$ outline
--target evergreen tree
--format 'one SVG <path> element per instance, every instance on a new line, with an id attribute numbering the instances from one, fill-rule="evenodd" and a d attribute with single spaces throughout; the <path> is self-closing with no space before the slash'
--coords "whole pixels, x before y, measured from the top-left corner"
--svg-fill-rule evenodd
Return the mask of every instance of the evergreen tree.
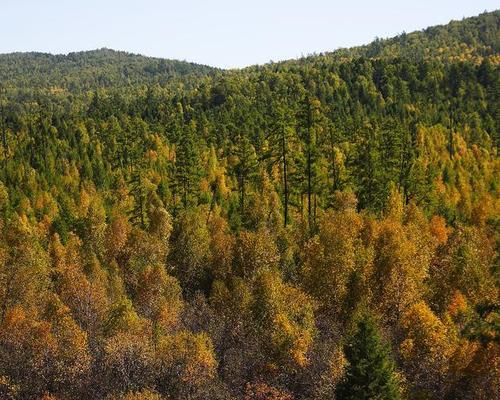
<path id="1" fill-rule="evenodd" d="M 4 159 L 3 161 L 4 167 L 7 162 L 7 154 L 8 150 L 7 137 L 7 132 L 5 120 L 5 113 L 6 115 L 5 108 L 5 103 L 3 98 L 5 90 L 3 86 L 0 86 L 0 124 L 1 138 L 3 150 L 3 155 Z"/>
<path id="2" fill-rule="evenodd" d="M 359 207 L 375 210 L 379 210 L 383 208 L 387 196 L 387 192 L 383 175 L 383 162 L 380 150 L 379 137 L 379 131 L 370 124 L 366 124 L 362 129 L 357 146 L 356 156 L 353 167 L 353 173 L 354 183 L 357 188 L 356 192 L 359 202 Z"/>
<path id="3" fill-rule="evenodd" d="M 142 228 L 145 228 L 147 219 L 146 214 L 146 190 L 144 186 L 143 171 L 139 168 L 134 168 L 131 177 L 129 184 L 130 184 L 130 193 L 134 199 L 134 206 L 130 212 L 130 219 L 133 223 L 138 225 Z"/>
<path id="4" fill-rule="evenodd" d="M 284 215 L 284 224 L 286 228 L 289 221 L 290 182 L 290 164 L 291 152 L 290 145 L 295 140 L 294 135 L 294 131 L 291 126 L 292 125 L 291 116 L 287 112 L 285 105 L 281 103 L 275 104 L 274 113 L 274 122 L 271 129 L 272 131 L 270 135 L 270 149 L 272 161 L 280 164 L 282 176 L 282 184 Z"/>
<path id="5" fill-rule="evenodd" d="M 387 346 L 383 343 L 373 318 L 368 314 L 364 314 L 357 324 L 357 330 L 349 344 L 345 348 L 345 354 L 349 363 L 344 380 L 339 386 L 337 390 L 337 398 L 341 400 L 373 400 L 378 399 L 383 400 L 400 399 L 399 391 L 392 364 Z"/>
<path id="6" fill-rule="evenodd" d="M 173 192 L 179 194 L 182 202 L 183 208 L 187 208 L 188 206 L 196 203 L 199 189 L 199 181 L 201 176 L 198 150 L 195 136 L 196 126 L 195 122 L 191 121 L 182 134 L 178 145 L 176 149 L 175 172 L 174 180 L 177 187 Z"/>
<path id="7" fill-rule="evenodd" d="M 318 189 L 318 177 L 319 141 L 318 135 L 320 132 L 321 108 L 321 104 L 319 100 L 310 97 L 308 92 L 302 102 L 301 108 L 298 115 L 301 128 L 301 137 L 304 146 L 303 175 L 303 179 L 305 182 L 305 191 L 307 195 L 307 207 L 308 225 L 311 233 L 315 223 L 316 208 L 313 204 L 313 199 L 315 202 Z"/>
<path id="8" fill-rule="evenodd" d="M 240 215 L 244 217 L 247 193 L 247 188 L 249 181 L 257 176 L 258 160 L 255 150 L 248 137 L 244 136 L 238 135 L 234 152 L 237 160 L 234 169 L 237 177 L 240 207 Z"/>

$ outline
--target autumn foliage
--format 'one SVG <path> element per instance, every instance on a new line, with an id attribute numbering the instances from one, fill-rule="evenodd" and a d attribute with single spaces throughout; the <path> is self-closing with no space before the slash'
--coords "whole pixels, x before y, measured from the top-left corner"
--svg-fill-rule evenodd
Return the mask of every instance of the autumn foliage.
<path id="1" fill-rule="evenodd" d="M 487 400 L 499 398 L 500 377 L 499 308 L 499 164 L 498 160 L 499 12 L 352 49 L 231 72 L 105 51 L 60 56 L 38 55 L 0 55 L 0 399 L 17 400 L 197 400 L 448 399 Z"/>

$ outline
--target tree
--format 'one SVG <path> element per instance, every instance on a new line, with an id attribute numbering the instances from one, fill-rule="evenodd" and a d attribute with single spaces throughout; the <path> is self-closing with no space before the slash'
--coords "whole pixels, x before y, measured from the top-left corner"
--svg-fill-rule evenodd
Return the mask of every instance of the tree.
<path id="1" fill-rule="evenodd" d="M 342 211 L 328 211 L 319 220 L 319 234 L 308 241 L 304 247 L 302 256 L 305 264 L 302 269 L 302 280 L 309 293 L 321 302 L 321 310 L 330 314 L 342 315 L 344 310 L 345 302 L 348 293 L 350 276 L 363 266 L 360 261 L 363 257 L 364 250 L 360 237 L 362 226 L 361 216 L 352 208 Z"/>
<path id="2" fill-rule="evenodd" d="M 309 363 L 308 352 L 313 342 L 315 334 L 314 303 L 303 291 L 283 281 L 277 272 L 266 270 L 262 270 L 257 276 L 254 291 L 255 300 L 253 308 L 255 322 L 270 364 L 267 368 L 275 369 L 280 368 L 284 371 L 288 372 L 305 367 Z"/>
<path id="3" fill-rule="evenodd" d="M 5 93 L 5 89 L 3 85 L 0 88 L 0 122 L 1 138 L 3 150 L 3 161 L 4 167 L 7 163 L 8 151 L 7 133 L 6 120 L 5 103 L 3 97 Z"/>
<path id="4" fill-rule="evenodd" d="M 269 269 L 274 269 L 278 266 L 279 255 L 275 240 L 267 229 L 260 229 L 256 232 L 248 231 L 241 231 L 236 239 L 235 258 L 235 262 L 236 272 L 248 279 L 252 279 L 260 270 Z"/>
<path id="5" fill-rule="evenodd" d="M 228 279 L 231 275 L 233 267 L 235 238 L 234 237 L 229 230 L 229 226 L 225 219 L 219 216 L 215 216 L 211 218 L 209 225 L 210 235 L 210 274 L 212 279 Z"/>
<path id="6" fill-rule="evenodd" d="M 104 252 L 104 240 L 106 228 L 106 213 L 102 201 L 98 195 L 93 195 L 91 198 L 86 217 L 85 218 L 85 226 L 84 231 L 85 243 L 93 253 L 99 256 Z"/>
<path id="7" fill-rule="evenodd" d="M 400 395 L 398 385 L 388 347 L 384 344 L 377 328 L 373 317 L 368 314 L 364 314 L 357 323 L 357 329 L 349 342 L 345 347 L 345 352 L 348 363 L 344 380 L 339 386 L 337 390 L 337 395 L 339 399 L 348 400 L 362 399 L 366 400 L 381 399 L 387 400 L 392 399 L 400 399 Z"/>
<path id="8" fill-rule="evenodd" d="M 131 188 L 130 193 L 134 199 L 134 207 L 130 211 L 130 220 L 135 224 L 141 227 L 141 228 L 145 228 L 147 220 L 146 214 L 147 208 L 146 204 L 147 198 L 146 180 L 143 175 L 145 175 L 141 168 L 141 165 L 136 165 L 132 173 L 131 178 L 129 183 Z"/>
<path id="9" fill-rule="evenodd" d="M 238 188 L 240 200 L 240 216 L 244 218 L 247 193 L 247 187 L 250 181 L 257 176 L 258 160 L 253 146 L 247 136 L 238 135 L 235 148 L 236 163 L 234 167 L 238 182 Z"/>
<path id="10" fill-rule="evenodd" d="M 56 281 L 56 291 L 60 298 L 71 310 L 72 316 L 81 327 L 94 338 L 94 335 L 101 331 L 102 324 L 108 305 L 108 300 L 106 294 L 106 278 L 102 269 L 94 258 L 93 271 L 87 276 L 84 272 L 84 260 L 81 241 L 75 235 L 71 234 L 65 247 L 60 243 L 58 235 L 56 234 L 52 237 L 51 249 L 53 264 L 53 275 Z"/>
<path id="11" fill-rule="evenodd" d="M 292 395 L 287 392 L 274 387 L 268 385 L 264 383 L 255 383 L 251 384 L 246 384 L 245 392 L 243 400 L 293 400 Z"/>
<path id="12" fill-rule="evenodd" d="M 0 376 L 0 396 L 2 399 L 9 400 L 16 400 L 18 397 L 19 389 L 20 389 L 19 385 L 13 384 L 9 378 L 4 376 Z"/>
<path id="13" fill-rule="evenodd" d="M 270 140 L 270 151 L 273 162 L 277 162 L 281 164 L 283 183 L 282 181 L 283 192 L 284 224 L 285 228 L 288 224 L 289 220 L 289 213 L 290 181 L 289 176 L 291 152 L 291 146 L 295 139 L 295 133 L 292 127 L 292 119 L 290 114 L 286 107 L 282 102 L 278 102 L 274 107 L 273 124 L 271 128 L 272 131 L 269 138 Z"/>
<path id="14" fill-rule="evenodd" d="M 18 305 L 30 310 L 36 314 L 46 295 L 49 284 L 48 256 L 42 249 L 32 229 L 26 222 L 25 218 L 14 217 L 7 226 L 2 227 L 4 231 L 4 243 L 1 243 L 0 252 L 0 323 L 4 318 L 9 309 Z"/>
<path id="15" fill-rule="evenodd" d="M 146 388 L 153 388 L 156 379 L 157 373 L 155 362 L 155 355 L 153 345 L 146 335 L 138 333 L 131 333 L 126 332 L 120 332 L 106 340 L 104 344 L 102 357 L 99 361 L 99 378 L 100 390 L 104 389 L 109 393 L 116 393 L 130 391 L 136 391 Z"/>
<path id="16" fill-rule="evenodd" d="M 174 266 L 174 273 L 181 283 L 185 293 L 192 294 L 197 290 L 203 289 L 207 290 L 209 285 L 207 281 L 208 275 L 207 269 L 210 256 L 210 234 L 206 224 L 206 220 L 202 217 L 198 209 L 194 209 L 184 211 L 180 214 L 175 225 L 172 237 L 172 250 L 169 257 Z"/>
<path id="17" fill-rule="evenodd" d="M 435 243 L 428 231 L 428 225 L 426 220 L 417 209 L 410 207 L 404 216 L 403 199 L 399 194 L 393 193 L 393 197 L 387 202 L 392 206 L 386 212 L 388 216 L 377 224 L 376 235 L 374 246 L 375 253 L 372 280 L 375 305 L 382 313 L 384 317 L 393 325 L 399 321 L 406 310 L 422 298 L 425 288 L 425 280 L 428 276 L 429 267 L 435 247 Z M 408 219 L 403 225 L 403 216 Z M 411 210 L 415 211 L 412 218 Z"/>
<path id="18" fill-rule="evenodd" d="M 157 393 L 153 391 L 146 389 L 145 390 L 139 391 L 130 391 L 123 395 L 109 397 L 109 400 L 162 400 L 162 397 Z"/>
<path id="19" fill-rule="evenodd" d="M 196 205 L 197 199 L 197 195 L 199 191 L 199 181 L 201 176 L 201 172 L 199 162 L 199 153 L 198 144 L 196 140 L 196 125 L 195 121 L 191 121 L 184 129 L 182 135 L 176 148 L 175 159 L 175 171 L 173 192 L 179 194 L 184 208 L 192 205 Z"/>
<path id="20" fill-rule="evenodd" d="M 50 323 L 51 327 L 51 333 L 57 345 L 57 351 L 51 356 L 52 374 L 50 388 L 53 393 L 62 396 L 66 394 L 72 397 L 79 396 L 85 389 L 91 368 L 92 356 L 89 350 L 88 336 L 75 321 L 72 317 L 69 308 L 64 305 L 57 296 L 53 295 L 48 301 L 44 315 L 44 319 Z"/>
<path id="21" fill-rule="evenodd" d="M 446 244 L 442 249 L 438 261 L 430 271 L 431 281 L 431 286 L 434 296 L 434 301 L 442 310 L 456 290 L 460 290 L 471 301 L 476 304 L 482 302 L 494 302 L 498 297 L 498 289 L 495 285 L 492 277 L 496 255 L 494 239 L 487 236 L 485 231 L 480 228 L 468 226 L 469 227 L 458 227 L 449 238 Z"/>
<path id="22" fill-rule="evenodd" d="M 385 203 L 385 198 L 387 194 L 387 190 L 383 177 L 383 161 L 380 150 L 380 133 L 376 126 L 372 123 L 366 123 L 361 130 L 358 137 L 353 173 L 354 183 L 355 184 L 357 197 L 359 201 L 359 207 L 363 209 L 366 208 L 377 211 L 381 210 Z"/>
<path id="23" fill-rule="evenodd" d="M 107 259 L 111 260 L 118 256 L 120 252 L 124 250 L 131 231 L 131 225 L 125 215 L 116 213 L 118 214 L 114 215 L 109 224 L 107 225 L 105 239 L 106 247 L 105 245 Z"/>
<path id="24" fill-rule="evenodd" d="M 457 338 L 430 309 L 424 302 L 419 302 L 411 307 L 404 315 L 403 324 L 405 331 L 405 338 L 400 347 L 404 367 L 414 393 L 418 393 L 426 398 L 443 398 L 446 392 L 446 380 L 448 371 L 450 367 L 450 360 L 457 344 Z"/>
<path id="25" fill-rule="evenodd" d="M 136 303 L 138 312 L 150 320 L 153 325 L 153 333 L 156 337 L 163 332 L 170 330 L 178 324 L 179 320 L 179 315 L 182 309 L 183 304 L 182 300 L 181 289 L 176 279 L 167 275 L 164 267 L 160 265 L 150 267 L 146 267 L 140 274 L 136 294 Z"/>
<path id="26" fill-rule="evenodd" d="M 163 394 L 168 394 L 172 393 L 177 398 L 181 399 L 193 396 L 216 376 L 217 361 L 216 360 L 212 343 L 210 337 L 205 333 L 194 334 L 187 331 L 182 331 L 178 333 L 161 338 L 157 347 L 157 357 L 159 364 L 159 391 Z"/>
<path id="27" fill-rule="evenodd" d="M 316 207 L 313 203 L 313 196 L 316 204 L 316 195 L 319 189 L 318 174 L 318 164 L 321 130 L 320 124 L 321 120 L 321 102 L 308 94 L 307 93 L 302 102 L 301 108 L 298 116 L 300 123 L 300 132 L 301 138 L 304 144 L 304 170 L 303 172 L 306 183 L 308 226 L 311 233 L 315 225 Z"/>
<path id="28" fill-rule="evenodd" d="M 56 296 L 51 296 L 47 303 L 43 315 L 44 319 L 35 319 L 31 317 L 20 307 L 10 308 L 0 326 L 0 376 L 6 376 L 19 384 L 19 398 L 40 398 L 44 392 L 50 392 L 71 397 L 78 397 L 85 384 L 90 368 L 91 358 L 88 347 L 87 336 L 73 320 L 68 308 L 64 306 Z"/>

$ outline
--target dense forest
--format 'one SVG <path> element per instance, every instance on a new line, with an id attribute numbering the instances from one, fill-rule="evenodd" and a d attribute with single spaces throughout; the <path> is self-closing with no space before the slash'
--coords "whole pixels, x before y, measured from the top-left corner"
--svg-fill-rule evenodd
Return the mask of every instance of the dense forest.
<path id="1" fill-rule="evenodd" d="M 500 238 L 498 143 L 500 139 L 500 11 L 494 12 L 355 48 L 236 70 L 224 70 L 183 62 L 149 58 L 105 49 L 62 56 L 26 52 L 0 56 L 0 398 L 60 400 L 221 399 L 261 400 L 378 399 L 499 399 L 500 379 L 499 246 Z"/>

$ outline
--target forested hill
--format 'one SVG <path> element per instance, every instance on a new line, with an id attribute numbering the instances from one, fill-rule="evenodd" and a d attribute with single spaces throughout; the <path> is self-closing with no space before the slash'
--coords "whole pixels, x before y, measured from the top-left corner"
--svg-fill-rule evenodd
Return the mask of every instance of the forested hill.
<path id="1" fill-rule="evenodd" d="M 64 55 L 18 54 L 0 56 L 0 399 L 19 400 L 207 400 L 446 399 L 489 400 L 498 398 L 500 347 L 499 303 L 500 183 L 499 140 L 500 81 L 498 11 L 344 52 L 230 71 L 141 57 L 107 50 Z"/>
<path id="2" fill-rule="evenodd" d="M 0 54 L 0 76 L 3 86 L 12 85 L 18 87 L 49 87 L 77 90 L 128 84 L 165 84 L 168 79 L 175 77 L 200 77 L 217 72 L 216 68 L 187 62 L 149 57 L 104 48 L 97 50 L 71 53 L 67 55 L 55 55 L 43 53 L 22 53 Z M 405 33 L 390 39 L 378 39 L 367 45 L 327 52 L 322 56 L 312 56 L 305 59 L 314 62 L 323 58 L 339 60 L 363 57 L 372 58 L 393 58 L 402 57 L 414 60 L 428 59 L 455 60 L 479 60 L 483 57 L 498 54 L 500 43 L 499 27 L 500 21 L 500 11 L 495 11 L 458 21 L 453 21 L 446 25 L 431 27 L 421 31 Z M 295 62 L 292 60 L 283 62 L 285 64 Z"/>
<path id="3" fill-rule="evenodd" d="M 362 57 L 379 59 L 404 58 L 414 61 L 436 59 L 443 61 L 472 61 L 479 62 L 483 57 L 498 54 L 500 49 L 500 37 L 499 33 L 500 19 L 500 10 L 490 12 L 486 12 L 478 16 L 466 18 L 460 21 L 452 21 L 448 24 L 430 27 L 423 30 L 409 33 L 403 33 L 393 38 L 385 39 L 377 38 L 371 44 L 349 48 L 342 48 L 332 52 L 327 52 L 320 56 L 303 57 L 302 61 L 317 61 L 321 59 L 327 59 L 344 60 Z M 284 63 L 293 63 L 293 60 Z"/>
<path id="4" fill-rule="evenodd" d="M 106 49 L 71 53 L 67 55 L 54 55 L 42 53 L 13 53 L 0 55 L 0 78 L 3 85 L 8 86 L 31 88 L 38 88 L 51 87 L 55 90 L 60 89 L 68 89 L 72 91 L 85 90 L 123 85 L 165 83 L 172 78 L 191 76 L 200 77 L 212 73 L 216 69 L 206 66 L 180 61 L 155 58 Z"/>

